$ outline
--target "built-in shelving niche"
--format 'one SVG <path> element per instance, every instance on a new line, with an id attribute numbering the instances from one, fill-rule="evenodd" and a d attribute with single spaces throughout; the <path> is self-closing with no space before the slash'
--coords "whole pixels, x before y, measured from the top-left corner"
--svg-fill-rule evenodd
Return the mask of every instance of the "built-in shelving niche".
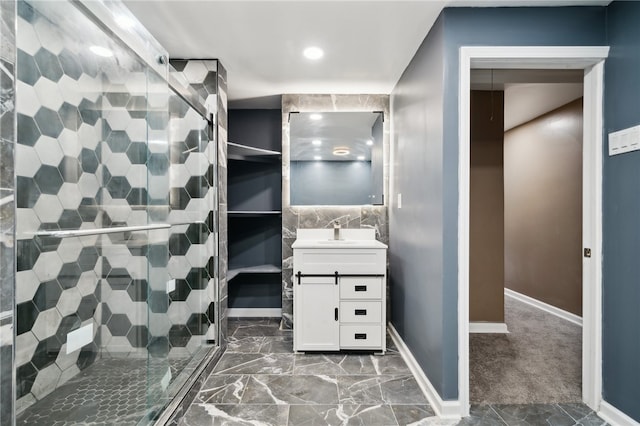
<path id="1" fill-rule="evenodd" d="M 229 110 L 229 117 L 228 172 L 228 213 L 229 269 L 228 273 L 229 289 L 229 308 L 244 315 L 281 308 L 281 198 L 281 115 L 279 110 Z"/>

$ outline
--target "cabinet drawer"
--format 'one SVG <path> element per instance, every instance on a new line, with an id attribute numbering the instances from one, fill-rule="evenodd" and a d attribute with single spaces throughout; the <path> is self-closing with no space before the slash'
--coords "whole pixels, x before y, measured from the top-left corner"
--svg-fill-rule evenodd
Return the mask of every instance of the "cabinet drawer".
<path id="1" fill-rule="evenodd" d="M 382 343 L 382 334 L 380 325 L 347 325 L 345 326 L 340 326 L 340 347 L 344 349 L 373 348 L 380 348 Z"/>
<path id="2" fill-rule="evenodd" d="M 340 297 L 343 299 L 380 299 L 382 295 L 382 278 L 374 277 L 342 277 L 340 280 Z"/>
<path id="3" fill-rule="evenodd" d="M 382 319 L 381 302 L 365 301 L 355 301 L 351 302 L 340 302 L 340 321 L 343 323 L 381 323 Z"/>

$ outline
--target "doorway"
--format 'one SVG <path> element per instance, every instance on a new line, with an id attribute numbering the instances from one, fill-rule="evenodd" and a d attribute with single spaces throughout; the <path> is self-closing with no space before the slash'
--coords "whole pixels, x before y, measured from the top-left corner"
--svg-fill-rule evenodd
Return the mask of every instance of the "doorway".
<path id="1" fill-rule="evenodd" d="M 554 315 L 556 310 L 581 319 L 582 289 L 582 188 L 583 70 L 483 70 L 473 69 L 471 75 L 470 204 L 470 399 L 472 404 L 535 404 L 581 402 L 581 326 Z"/>
<path id="2" fill-rule="evenodd" d="M 469 292 L 470 148 L 470 79 L 471 69 L 579 69 L 584 71 L 584 102 L 583 189 L 583 247 L 590 250 L 589 257 L 584 257 L 582 266 L 583 286 L 582 401 L 596 411 L 601 400 L 601 239 L 602 205 L 602 92 L 604 60 L 608 53 L 608 47 L 461 47 L 460 54 L 459 110 L 459 186 L 458 259 L 459 263 L 458 286 L 458 329 L 459 363 L 458 367 L 460 414 L 465 417 L 469 412 Z"/>

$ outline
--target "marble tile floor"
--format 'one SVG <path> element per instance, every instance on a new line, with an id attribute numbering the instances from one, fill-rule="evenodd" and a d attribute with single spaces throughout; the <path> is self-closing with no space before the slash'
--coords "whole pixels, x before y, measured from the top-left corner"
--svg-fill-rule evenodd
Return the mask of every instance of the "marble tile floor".
<path id="1" fill-rule="evenodd" d="M 388 351 L 385 357 L 359 353 L 337 354 L 293 354 L 292 349 L 292 331 L 278 329 L 279 321 L 271 319 L 229 319 L 229 343 L 227 349 L 180 422 L 180 426 L 227 425 L 279 426 L 290 425 L 360 425 L 364 426 L 433 425 L 507 425 L 598 426 L 606 424 L 582 404 L 516 405 L 485 405 L 472 407 L 471 416 L 459 422 L 442 420 L 436 417 L 394 344 L 388 338 Z"/>

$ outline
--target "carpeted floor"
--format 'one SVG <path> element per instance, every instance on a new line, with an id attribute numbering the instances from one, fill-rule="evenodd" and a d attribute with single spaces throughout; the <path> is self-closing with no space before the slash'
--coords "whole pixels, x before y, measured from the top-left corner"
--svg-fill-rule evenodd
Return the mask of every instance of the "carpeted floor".
<path id="1" fill-rule="evenodd" d="M 529 306 L 510 297 L 505 297 L 505 318 L 510 334 L 470 334 L 470 396 L 472 404 L 524 404 L 581 402 L 581 378 L 582 328 L 567 321 Z"/>

